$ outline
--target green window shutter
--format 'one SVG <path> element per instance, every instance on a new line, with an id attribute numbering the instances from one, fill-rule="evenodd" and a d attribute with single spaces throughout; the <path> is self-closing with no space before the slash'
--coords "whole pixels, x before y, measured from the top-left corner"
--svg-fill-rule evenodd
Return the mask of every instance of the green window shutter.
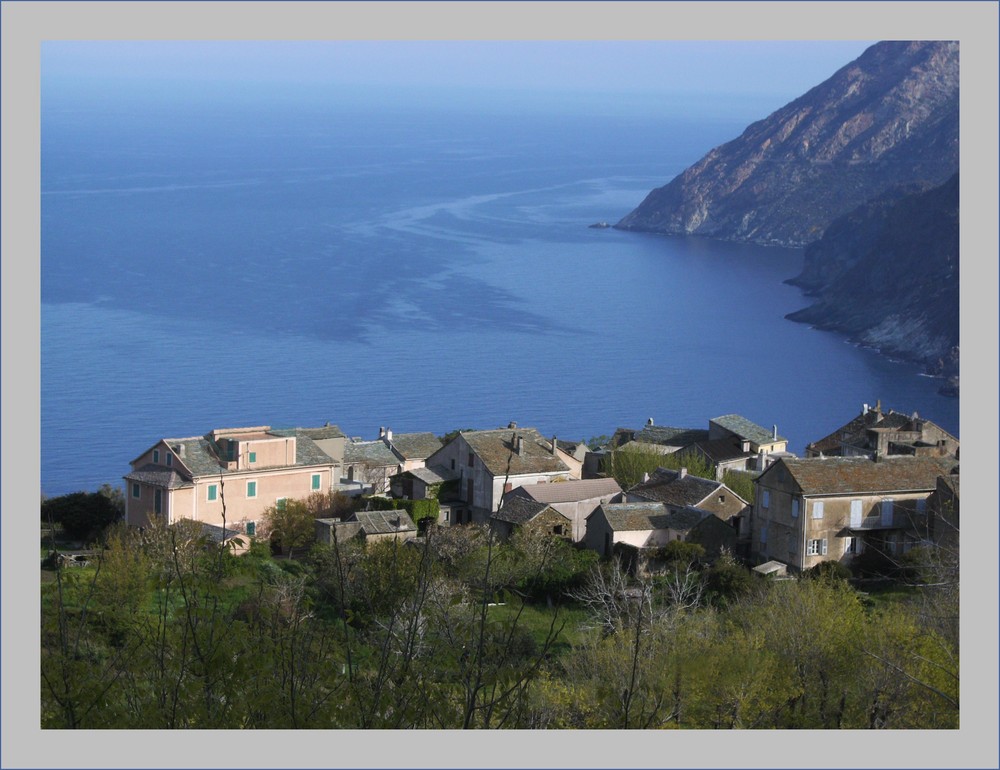
<path id="1" fill-rule="evenodd" d="M 246 525 L 246 534 L 249 536 L 255 536 L 255 522 L 248 522 Z"/>
<path id="2" fill-rule="evenodd" d="M 256 487 L 257 481 L 247 481 L 247 497 L 252 498 L 256 497 L 256 493 L 257 489 Z"/>
<path id="3" fill-rule="evenodd" d="M 208 485 L 207 496 L 208 501 L 215 501 L 217 498 L 218 487 L 214 484 Z"/>
<path id="4" fill-rule="evenodd" d="M 275 503 L 276 510 L 280 511 L 284 511 L 286 507 L 286 498 L 278 498 Z"/>
<path id="5" fill-rule="evenodd" d="M 313 474 L 311 481 L 311 490 L 319 490 L 320 488 L 321 477 L 320 474 Z"/>
<path id="6" fill-rule="evenodd" d="M 249 463 L 255 463 L 256 461 L 256 452 L 251 451 L 250 453 L 249 451 Z"/>

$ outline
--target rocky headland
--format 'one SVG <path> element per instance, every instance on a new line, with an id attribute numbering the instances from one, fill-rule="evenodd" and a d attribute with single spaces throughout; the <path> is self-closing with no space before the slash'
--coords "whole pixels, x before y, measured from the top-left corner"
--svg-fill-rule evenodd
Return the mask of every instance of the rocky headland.
<path id="1" fill-rule="evenodd" d="M 878 43 L 822 83 L 766 118 L 751 125 L 739 137 L 716 148 L 664 186 L 652 191 L 640 205 L 614 225 L 617 229 L 677 235 L 692 235 L 789 247 L 807 247 L 804 272 L 792 281 L 818 302 L 788 318 L 842 332 L 889 355 L 925 363 L 928 372 L 950 378 L 944 391 L 958 393 L 958 267 L 959 43 L 948 41 L 891 41 Z"/>

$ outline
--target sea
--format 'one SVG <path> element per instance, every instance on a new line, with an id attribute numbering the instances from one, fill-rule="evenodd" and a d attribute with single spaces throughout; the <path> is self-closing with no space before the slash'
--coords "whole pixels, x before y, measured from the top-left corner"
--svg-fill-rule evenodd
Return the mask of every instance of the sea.
<path id="1" fill-rule="evenodd" d="M 160 438 L 195 436 L 221 427 L 338 425 L 349 436 L 374 439 L 383 425 L 397 433 L 502 427 L 512 421 L 567 440 L 584 440 L 647 424 L 705 428 L 714 416 L 737 413 L 786 437 L 794 453 L 858 415 L 865 403 L 923 415 L 958 436 L 959 400 L 937 394 L 941 382 L 904 363 L 783 317 L 810 301 L 786 282 L 802 269 L 802 250 L 592 228 L 598 222 L 613 224 L 688 165 L 783 104 L 678 96 L 653 103 L 603 94 L 525 101 L 515 95 L 429 94 L 309 88 L 65 87 L 43 84 L 41 135 L 41 490 L 46 496 L 121 484 L 131 461 Z"/>

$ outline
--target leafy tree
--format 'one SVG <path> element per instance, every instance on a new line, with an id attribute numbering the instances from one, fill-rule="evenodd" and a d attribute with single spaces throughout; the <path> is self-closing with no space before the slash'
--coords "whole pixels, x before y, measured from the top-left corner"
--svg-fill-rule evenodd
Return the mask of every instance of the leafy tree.
<path id="1" fill-rule="evenodd" d="M 262 536 L 270 538 L 272 544 L 279 544 L 292 558 L 295 549 L 302 549 L 315 541 L 315 516 L 304 500 L 284 500 L 281 505 L 271 506 L 264 510 L 262 518 Z"/>
<path id="2" fill-rule="evenodd" d="M 726 471 L 723 475 L 722 482 L 731 490 L 745 501 L 749 503 L 753 503 L 755 494 L 754 481 L 755 475 L 749 472 L 735 471 Z"/>
<path id="3" fill-rule="evenodd" d="M 643 480 L 644 474 L 651 474 L 659 467 L 663 467 L 667 456 L 656 449 L 654 445 L 633 444 L 615 449 L 607 457 L 606 465 L 608 472 L 618 483 L 621 488 L 627 490 Z"/>
<path id="4" fill-rule="evenodd" d="M 60 523 L 67 534 L 79 541 L 98 539 L 109 526 L 121 519 L 121 512 L 113 497 L 101 492 L 90 493 L 84 492 L 77 492 L 46 499 L 41 503 L 41 517 L 43 521 L 52 521 Z"/>

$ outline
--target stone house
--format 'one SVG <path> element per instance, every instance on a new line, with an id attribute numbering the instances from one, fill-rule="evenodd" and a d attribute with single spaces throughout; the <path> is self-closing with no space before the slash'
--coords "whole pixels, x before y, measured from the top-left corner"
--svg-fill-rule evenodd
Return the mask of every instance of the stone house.
<path id="1" fill-rule="evenodd" d="M 828 559 L 848 564 L 865 549 L 874 548 L 889 556 L 900 554 L 928 539 L 928 499 L 937 488 L 939 478 L 957 473 L 957 461 L 948 458 L 896 457 L 873 461 L 863 457 L 828 457 L 779 460 L 758 477 L 755 484 L 755 498 L 751 519 L 751 553 L 757 562 L 777 560 L 800 572 Z"/>
<path id="2" fill-rule="evenodd" d="M 152 514 L 168 524 L 184 519 L 222 526 L 224 506 L 226 527 L 253 535 L 263 512 L 287 499 L 304 499 L 313 493 L 333 490 L 339 477 L 340 467 L 309 434 L 319 429 L 272 429 L 268 426 L 215 430 L 203 436 L 162 439 L 131 461 L 132 470 L 125 476 L 126 521 L 133 526 L 144 526 Z"/>
<path id="3" fill-rule="evenodd" d="M 858 456 L 872 458 L 899 455 L 924 456 L 959 456 L 959 440 L 931 421 L 920 417 L 917 413 L 909 415 L 890 410 L 884 413 L 878 400 L 873 408 L 863 404 L 860 414 L 827 436 L 806 446 L 805 457 Z"/>
<path id="4" fill-rule="evenodd" d="M 776 424 L 769 430 L 737 414 L 729 414 L 714 418 L 709 421 L 709 433 L 708 442 L 715 446 L 721 446 L 721 442 L 728 441 L 742 453 L 749 455 L 743 468 L 733 468 L 745 470 L 762 471 L 778 458 L 784 456 L 790 456 L 787 452 L 787 438 L 779 435 Z"/>
<path id="5" fill-rule="evenodd" d="M 586 519 L 600 504 L 621 501 L 622 491 L 615 479 L 607 478 L 575 480 L 554 483 L 544 483 L 528 484 L 517 487 L 504 495 L 504 506 L 515 497 L 549 505 L 572 522 L 571 532 L 567 535 L 575 542 L 583 541 L 586 533 Z"/>
<path id="6" fill-rule="evenodd" d="M 518 486 L 546 481 L 565 480 L 572 478 L 571 470 L 559 455 L 557 448 L 532 428 L 518 428 L 513 422 L 507 429 L 462 431 L 426 460 L 427 466 L 439 466 L 458 475 L 459 497 L 463 505 L 455 508 L 455 523 L 485 523 L 497 508 L 503 494 Z"/>
<path id="7" fill-rule="evenodd" d="M 569 517 L 548 504 L 520 497 L 505 497 L 499 511 L 490 515 L 490 525 L 502 538 L 508 538 L 519 528 L 529 528 L 550 535 L 569 539 L 573 523 Z"/>
<path id="8" fill-rule="evenodd" d="M 751 505 L 723 483 L 689 474 L 685 468 L 677 470 L 659 468 L 645 480 L 626 491 L 627 502 L 663 502 L 672 513 L 691 508 L 709 512 L 730 526 L 738 534 L 749 535 L 746 529 Z"/>
<path id="9" fill-rule="evenodd" d="M 717 557 L 723 548 L 731 549 L 736 543 L 736 532 L 710 512 L 692 507 L 672 508 L 663 502 L 642 501 L 623 503 L 610 503 L 599 506 L 587 519 L 585 546 L 607 557 L 625 548 L 636 549 L 629 560 L 632 565 L 649 565 L 653 560 L 649 552 L 676 540 L 697 543 L 704 546 L 708 557 Z M 648 566 L 642 566 L 643 571 L 648 571 Z"/>
<path id="10" fill-rule="evenodd" d="M 356 512 L 350 519 L 343 521 L 336 519 L 316 519 L 315 524 L 317 541 L 329 545 L 334 544 L 334 535 L 339 544 L 358 537 L 366 542 L 377 542 L 385 540 L 411 540 L 417 536 L 418 528 L 406 512 L 401 510 L 377 511 Z"/>

